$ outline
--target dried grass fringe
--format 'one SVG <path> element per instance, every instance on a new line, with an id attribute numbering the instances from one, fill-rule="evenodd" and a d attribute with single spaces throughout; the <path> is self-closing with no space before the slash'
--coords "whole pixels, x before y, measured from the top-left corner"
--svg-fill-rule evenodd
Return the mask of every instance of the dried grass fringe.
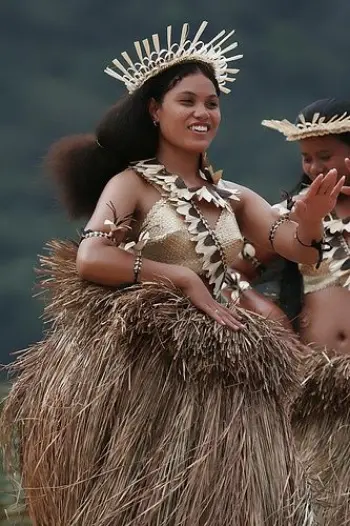
<path id="1" fill-rule="evenodd" d="M 292 422 L 297 444 L 303 463 L 306 467 L 315 490 L 314 499 L 318 504 L 315 508 L 321 524 L 327 526 L 350 526 L 350 356 L 345 355 L 328 357 L 325 352 L 316 351 L 307 358 L 306 378 L 303 391 L 295 403 Z"/>
<path id="2" fill-rule="evenodd" d="M 201 314 L 178 290 L 151 282 L 119 291 L 78 280 L 75 267 L 76 246 L 72 243 L 55 241 L 49 245 L 49 254 L 41 259 L 42 288 L 49 294 L 45 317 L 50 323 L 45 339 L 19 356 L 13 368 L 17 376 L 4 409 L 0 427 L 8 466 L 14 470 L 19 461 L 30 516 L 35 526 L 304 526 L 314 524 L 307 485 L 300 465 L 296 457 L 290 422 L 291 406 L 300 386 L 301 345 L 281 327 L 258 316 L 242 311 L 247 328 L 237 335 Z"/>

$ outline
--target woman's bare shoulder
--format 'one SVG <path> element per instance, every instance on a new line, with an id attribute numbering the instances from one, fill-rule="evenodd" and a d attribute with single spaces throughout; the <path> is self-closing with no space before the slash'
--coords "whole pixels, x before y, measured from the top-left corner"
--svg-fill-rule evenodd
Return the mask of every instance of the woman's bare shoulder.
<path id="1" fill-rule="evenodd" d="M 252 192 L 244 186 L 234 182 L 226 180 L 220 180 L 220 186 L 225 189 L 232 193 L 231 199 L 231 203 L 235 203 L 235 210 L 238 211 L 245 201 L 247 196 Z"/>
<path id="2" fill-rule="evenodd" d="M 106 186 L 112 188 L 123 186 L 139 188 L 143 187 L 145 183 L 141 177 L 132 168 L 128 168 L 123 171 L 113 176 L 109 181 Z"/>

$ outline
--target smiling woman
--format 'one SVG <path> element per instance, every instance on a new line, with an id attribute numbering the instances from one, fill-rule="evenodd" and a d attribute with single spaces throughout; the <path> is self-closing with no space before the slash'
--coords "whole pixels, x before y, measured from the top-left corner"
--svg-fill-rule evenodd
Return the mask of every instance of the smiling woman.
<path id="1" fill-rule="evenodd" d="M 148 39 L 134 43 L 138 58 L 135 64 L 124 51 L 125 66 L 117 58 L 106 72 L 124 83 L 130 93 L 107 113 L 92 136 L 68 137 L 53 146 L 46 162 L 58 185 L 71 216 L 88 218 L 79 243 L 52 242 L 49 255 L 41 259 L 42 284 L 48 295 L 46 314 L 52 325 L 45 338 L 21 357 L 15 367 L 18 377 L 7 400 L 1 424 L 7 457 L 11 459 L 13 433 L 19 450 L 21 478 L 25 486 L 29 513 L 34 523 L 41 526 L 64 525 L 193 526 L 211 525 L 288 526 L 309 526 L 314 522 L 307 484 L 294 447 L 289 416 L 292 401 L 300 389 L 300 373 L 303 348 L 290 332 L 271 322 L 235 306 L 234 298 L 245 293 L 247 284 L 229 270 L 243 246 L 243 235 L 298 262 L 317 263 L 322 253 L 323 215 L 332 209 L 343 184 L 332 171 L 323 178 L 316 178 L 298 205 L 298 225 L 285 216 L 282 221 L 268 203 L 249 189 L 225 181 L 209 165 L 206 154 L 220 123 L 219 97 L 238 71 L 228 66 L 240 56 L 225 56 L 238 45 L 227 41 L 233 34 L 223 31 L 208 43 L 200 41 L 206 22 L 189 42 L 185 23 L 179 43 L 171 44 L 171 28 L 167 28 L 167 48 L 161 49 L 158 35 L 152 35 L 153 52 Z"/>
<path id="2" fill-rule="evenodd" d="M 150 110 L 154 123 L 159 124 L 162 134 L 164 143 L 169 142 L 180 149 L 200 154 L 207 149 L 215 136 L 221 120 L 219 101 L 219 89 L 209 76 L 205 76 L 199 68 L 198 72 L 184 78 L 179 77 L 172 83 L 173 87 L 166 95 L 162 104 L 154 100 L 151 101 Z M 158 154 L 162 156 L 161 147 Z"/>

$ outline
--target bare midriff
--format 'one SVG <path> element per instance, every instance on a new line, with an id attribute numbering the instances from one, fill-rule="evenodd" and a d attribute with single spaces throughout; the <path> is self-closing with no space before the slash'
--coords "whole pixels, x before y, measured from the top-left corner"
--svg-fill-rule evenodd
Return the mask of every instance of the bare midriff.
<path id="1" fill-rule="evenodd" d="M 350 354 L 350 294 L 349 290 L 339 287 L 331 287 L 313 293 L 307 294 L 304 299 L 304 306 L 300 318 L 300 336 L 303 343 L 312 344 L 331 350 L 333 349 L 344 354 Z"/>

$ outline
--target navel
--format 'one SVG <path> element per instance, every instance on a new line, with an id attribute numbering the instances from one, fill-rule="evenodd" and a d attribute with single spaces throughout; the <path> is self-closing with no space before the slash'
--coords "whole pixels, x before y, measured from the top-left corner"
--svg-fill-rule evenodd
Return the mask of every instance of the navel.
<path id="1" fill-rule="evenodd" d="M 339 331 L 337 335 L 337 337 L 336 335 L 338 341 L 343 342 L 347 339 L 347 336 L 345 332 L 343 331 Z"/>

